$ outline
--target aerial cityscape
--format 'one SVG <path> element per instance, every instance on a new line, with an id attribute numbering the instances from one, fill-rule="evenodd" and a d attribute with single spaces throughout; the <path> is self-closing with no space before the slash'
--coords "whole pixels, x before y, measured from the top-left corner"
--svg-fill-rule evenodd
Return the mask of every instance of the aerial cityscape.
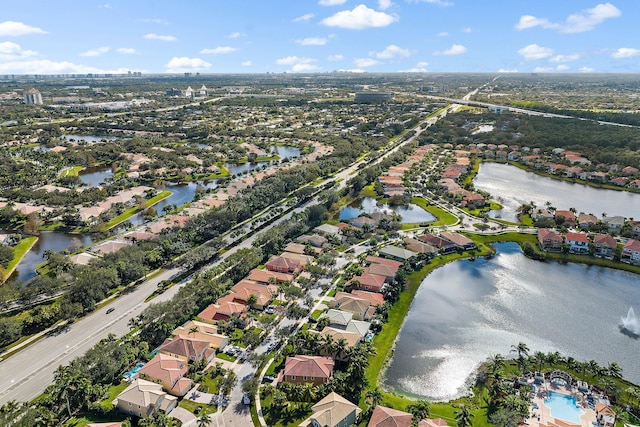
<path id="1" fill-rule="evenodd" d="M 517 427 L 639 427 L 640 418 L 640 47 L 636 21 L 640 8 L 637 2 L 419 0 L 223 2 L 27 1 L 4 5 L 0 33 L 0 426 L 131 427 L 230 426 L 321 427 Z"/>

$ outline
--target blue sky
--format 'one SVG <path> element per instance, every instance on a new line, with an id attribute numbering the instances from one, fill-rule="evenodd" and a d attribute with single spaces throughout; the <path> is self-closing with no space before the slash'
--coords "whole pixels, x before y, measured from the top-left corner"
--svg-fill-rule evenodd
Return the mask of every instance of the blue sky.
<path id="1" fill-rule="evenodd" d="M 635 0 L 421 0 L 110 0 L 21 0 L 4 3 L 0 15 L 0 74 L 42 74 L 141 71 L 145 73 L 185 72 L 217 73 L 318 72 L 345 70 L 376 72 L 420 71 L 441 72 L 640 72 L 640 1 Z"/>

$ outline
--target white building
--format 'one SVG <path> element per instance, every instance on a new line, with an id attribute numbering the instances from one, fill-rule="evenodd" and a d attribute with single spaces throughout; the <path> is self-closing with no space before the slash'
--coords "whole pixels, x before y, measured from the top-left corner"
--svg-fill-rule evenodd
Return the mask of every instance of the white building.
<path id="1" fill-rule="evenodd" d="M 24 93 L 24 103 L 27 104 L 34 104 L 39 105 L 43 104 L 41 93 L 37 90 L 37 89 L 33 88 Z"/>

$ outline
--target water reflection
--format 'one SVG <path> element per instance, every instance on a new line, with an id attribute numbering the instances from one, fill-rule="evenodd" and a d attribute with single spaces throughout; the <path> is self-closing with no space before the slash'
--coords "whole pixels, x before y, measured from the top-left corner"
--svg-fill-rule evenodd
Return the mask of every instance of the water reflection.
<path id="1" fill-rule="evenodd" d="M 384 382 L 389 387 L 406 393 L 438 400 L 447 400 L 464 394 L 469 379 L 481 362 L 497 352 L 508 357 L 511 345 L 523 341 L 533 351 L 557 351 L 580 360 L 595 360 L 605 366 L 612 361 L 618 362 L 629 380 L 640 383 L 640 372 L 637 368 L 637 355 L 640 351 L 640 343 L 619 332 L 620 316 L 628 311 L 630 301 L 640 301 L 640 275 L 598 267 L 533 261 L 523 256 L 518 246 L 512 243 L 499 245 L 498 255 L 491 260 L 462 261 L 449 264 L 432 272 L 421 284 L 397 340 L 393 358 L 385 375 Z"/>
<path id="2" fill-rule="evenodd" d="M 639 216 L 640 206 L 640 194 L 620 191 L 593 188 L 586 185 L 567 182 L 537 175 L 507 164 L 493 163 L 481 163 L 478 174 L 474 181 L 474 186 L 478 189 L 489 192 L 494 200 L 498 200 L 503 205 L 503 209 L 492 212 L 491 216 L 497 216 L 510 221 L 517 221 L 517 208 L 523 204 L 534 201 L 537 207 L 543 208 L 548 200 L 555 208 L 567 210 L 573 207 L 579 212 L 591 213 L 599 217 L 604 212 L 609 216 L 620 215 L 628 218 Z"/>
<path id="3" fill-rule="evenodd" d="M 378 205 L 376 200 L 369 197 L 359 199 L 349 205 L 344 207 L 340 210 L 339 217 L 340 220 L 346 220 L 355 218 L 364 213 L 372 213 L 376 211 L 394 213 L 401 216 L 401 223 L 414 224 L 435 221 L 435 217 L 431 214 L 415 204 L 409 204 L 406 206 L 396 206 L 392 207 L 386 204 Z"/>

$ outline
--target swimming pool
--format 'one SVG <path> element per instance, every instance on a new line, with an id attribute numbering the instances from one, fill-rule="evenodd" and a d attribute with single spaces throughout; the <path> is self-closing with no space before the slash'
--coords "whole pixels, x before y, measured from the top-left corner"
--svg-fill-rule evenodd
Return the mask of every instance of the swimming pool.
<path id="1" fill-rule="evenodd" d="M 134 368 L 130 371 L 124 374 L 124 378 L 128 381 L 132 381 L 135 376 L 137 373 L 145 364 L 140 362 L 141 363 L 136 364 Z"/>
<path id="2" fill-rule="evenodd" d="M 580 417 L 584 412 L 584 410 L 578 407 L 576 401 L 575 397 L 553 392 L 549 392 L 549 397 L 544 400 L 545 405 L 550 408 L 552 417 L 580 424 Z"/>

